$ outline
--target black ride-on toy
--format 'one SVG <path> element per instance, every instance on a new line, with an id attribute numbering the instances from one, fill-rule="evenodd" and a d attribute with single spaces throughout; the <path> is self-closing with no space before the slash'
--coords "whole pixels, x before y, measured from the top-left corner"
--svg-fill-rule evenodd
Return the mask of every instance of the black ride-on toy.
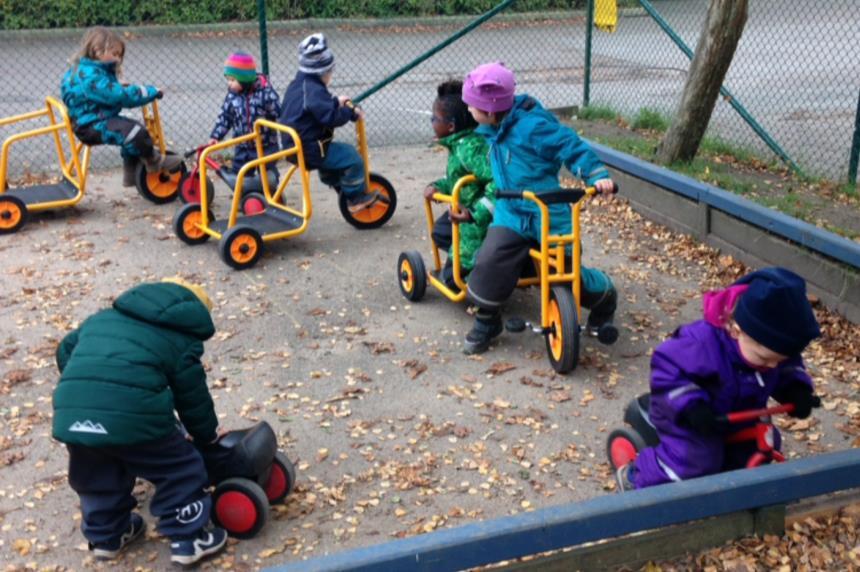
<path id="1" fill-rule="evenodd" d="M 210 480 L 214 487 L 212 498 L 213 505 L 212 518 L 215 523 L 225 529 L 231 537 L 246 539 L 255 536 L 267 522 L 269 506 L 283 501 L 294 488 L 296 477 L 294 465 L 284 454 L 277 450 L 277 441 L 275 433 L 269 424 L 263 421 L 247 429 L 230 431 L 213 444 L 200 447 Z"/>

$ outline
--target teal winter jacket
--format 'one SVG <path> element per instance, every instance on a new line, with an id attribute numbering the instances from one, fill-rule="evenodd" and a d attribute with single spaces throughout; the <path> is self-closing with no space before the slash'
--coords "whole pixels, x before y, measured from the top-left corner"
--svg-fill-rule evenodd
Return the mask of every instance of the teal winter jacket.
<path id="1" fill-rule="evenodd" d="M 173 283 L 144 283 L 127 291 L 114 301 L 113 307 L 95 313 L 62 340 L 56 352 L 56 359 L 61 376 L 53 395 L 53 436 L 61 442 L 93 447 L 131 445 L 165 437 L 175 430 L 177 413 L 185 428 L 197 441 L 210 442 L 216 437 L 217 419 L 200 359 L 204 351 L 203 342 L 214 334 L 214 326 L 208 310 L 190 290 Z"/>
<path id="2" fill-rule="evenodd" d="M 157 97 L 158 91 L 154 86 L 124 85 L 116 77 L 116 64 L 81 58 L 77 65 L 73 65 L 64 75 L 61 85 L 61 95 L 75 129 L 97 122 L 117 117 L 123 108 L 131 108 L 146 105 Z"/>
<path id="3" fill-rule="evenodd" d="M 490 161 L 497 193 L 502 190 L 528 190 L 537 193 L 559 189 L 559 171 L 563 165 L 574 175 L 590 185 L 599 180 L 609 177 L 609 173 L 587 143 L 581 139 L 573 129 L 562 124 L 535 99 L 527 95 L 520 95 L 515 98 L 514 105 L 498 126 L 482 125 L 475 130 L 486 137 L 490 145 Z M 536 241 L 540 241 L 540 211 L 534 203 L 526 200 L 497 198 L 493 226 L 504 226 Z M 571 221 L 569 204 L 550 205 L 550 234 L 571 233 Z"/>

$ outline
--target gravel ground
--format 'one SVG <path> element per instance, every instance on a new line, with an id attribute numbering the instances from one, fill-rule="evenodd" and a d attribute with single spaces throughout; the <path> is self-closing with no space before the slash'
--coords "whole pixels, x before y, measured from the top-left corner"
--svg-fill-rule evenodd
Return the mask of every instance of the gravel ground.
<path id="1" fill-rule="evenodd" d="M 282 450 L 298 465 L 298 486 L 285 505 L 272 508 L 269 524 L 255 539 L 231 543 L 226 553 L 202 567 L 249 570 L 467 523 L 608 494 L 615 488 L 603 453 L 606 433 L 620 423 L 625 402 L 647 388 L 649 350 L 679 324 L 698 318 L 700 291 L 729 282 L 746 270 L 733 260 L 639 217 L 621 200 L 591 204 L 583 216 L 585 258 L 612 274 L 623 296 L 617 318 L 623 337 L 611 348 L 584 339 L 580 366 L 571 376 L 559 377 L 549 368 L 542 339 L 505 334 L 485 356 L 466 358 L 460 344 L 471 318 L 432 289 L 421 303 L 407 303 L 398 290 L 395 271 L 398 253 L 411 248 L 428 254 L 420 190 L 444 171 L 444 155 L 422 146 L 375 151 L 374 168 L 392 180 L 401 201 L 395 217 L 381 230 L 358 232 L 341 220 L 333 193 L 314 182 L 314 216 L 306 235 L 271 245 L 258 267 L 238 273 L 221 264 L 214 243 L 189 248 L 174 237 L 170 222 L 176 205 L 154 206 L 119 185 L 119 172 L 91 174 L 89 192 L 79 208 L 39 217 L 17 234 L 1 237 L 0 256 L 4 285 L 0 299 L 0 380 L 0 542 L 2 561 L 8 569 L 72 570 L 113 568 L 91 560 L 80 532 L 77 499 L 66 484 L 66 451 L 50 438 L 50 398 L 57 374 L 52 358 L 57 342 L 71 328 L 137 282 L 178 274 L 203 283 L 216 301 L 213 317 L 218 331 L 203 356 L 222 426 L 235 429 L 265 418 L 276 430 Z M 857 397 L 858 328 L 818 308 L 827 335 L 808 352 L 825 406 L 811 421 L 784 423 L 787 451 L 793 456 L 854 446 L 860 412 Z M 167 540 L 152 532 L 117 564 L 116 569 L 161 570 L 169 566 Z M 534 319 L 539 310 L 534 290 L 516 292 L 508 312 Z M 151 525 L 145 506 L 153 490 L 143 483 L 136 490 Z"/>

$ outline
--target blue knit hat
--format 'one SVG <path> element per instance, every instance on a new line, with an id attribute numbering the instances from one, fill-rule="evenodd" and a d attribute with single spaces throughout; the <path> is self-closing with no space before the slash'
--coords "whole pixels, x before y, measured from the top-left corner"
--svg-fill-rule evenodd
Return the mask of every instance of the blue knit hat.
<path id="1" fill-rule="evenodd" d="M 753 272 L 737 281 L 736 285 L 747 284 L 748 288 L 737 302 L 733 317 L 742 330 L 753 339 L 772 351 L 790 357 L 800 354 L 811 341 L 822 334 L 806 295 L 806 286 L 804 280 L 796 274 L 784 268 L 772 267 Z"/>
<path id="2" fill-rule="evenodd" d="M 334 67 L 334 57 L 327 45 L 325 37 L 322 33 L 315 33 L 305 38 L 299 45 L 299 70 L 305 73 L 319 75 L 323 75 Z"/>

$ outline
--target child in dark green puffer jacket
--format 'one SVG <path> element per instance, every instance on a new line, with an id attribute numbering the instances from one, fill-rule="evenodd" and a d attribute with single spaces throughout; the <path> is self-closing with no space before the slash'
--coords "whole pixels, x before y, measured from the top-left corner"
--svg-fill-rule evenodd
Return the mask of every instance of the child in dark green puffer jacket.
<path id="1" fill-rule="evenodd" d="M 212 305 L 202 288 L 176 278 L 164 282 L 141 284 L 121 294 L 110 308 L 102 310 L 87 318 L 79 328 L 66 335 L 57 349 L 56 359 L 61 376 L 53 395 L 53 437 L 66 444 L 69 454 L 69 484 L 81 498 L 82 530 L 96 559 L 115 559 L 129 543 L 142 535 L 146 527 L 142 517 L 133 511 L 137 503 L 132 494 L 136 478 L 146 479 L 157 487 L 149 509 L 159 519 L 158 530 L 171 539 L 171 561 L 187 566 L 221 550 L 226 544 L 226 531 L 209 526 L 211 499 L 206 489 L 209 485 L 203 459 L 195 445 L 216 442 L 218 422 L 200 359 L 204 351 L 203 343 L 216 332 L 209 311 Z M 194 441 L 187 440 L 176 424 L 176 414 Z"/>

